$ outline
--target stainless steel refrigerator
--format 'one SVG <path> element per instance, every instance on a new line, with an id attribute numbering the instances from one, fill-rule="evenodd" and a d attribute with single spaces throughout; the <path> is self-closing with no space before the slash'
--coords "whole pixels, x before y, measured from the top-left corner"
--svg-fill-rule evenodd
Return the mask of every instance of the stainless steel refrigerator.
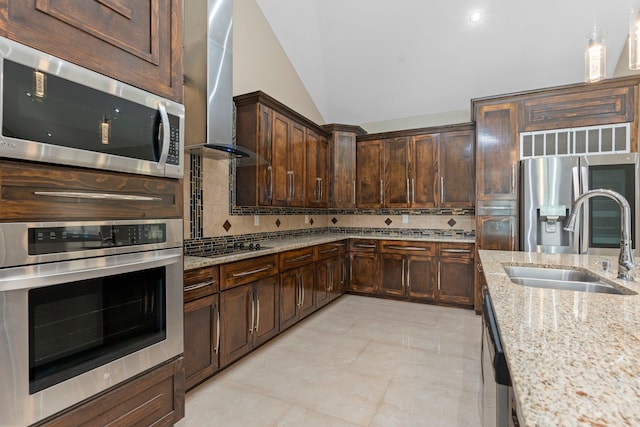
<path id="1" fill-rule="evenodd" d="M 579 195 L 591 189 L 604 188 L 619 192 L 627 199 L 631 207 L 633 253 L 637 253 L 639 214 L 640 193 L 638 153 L 611 154 L 580 156 L 553 156 L 521 160 L 520 225 L 520 250 L 533 252 L 556 253 L 575 253 L 617 255 L 619 251 L 621 234 L 620 211 L 618 206 L 614 201 L 604 197 L 598 197 L 588 200 L 583 206 L 578 225 L 573 233 L 563 230 L 564 222 L 570 211 L 572 203 Z"/>

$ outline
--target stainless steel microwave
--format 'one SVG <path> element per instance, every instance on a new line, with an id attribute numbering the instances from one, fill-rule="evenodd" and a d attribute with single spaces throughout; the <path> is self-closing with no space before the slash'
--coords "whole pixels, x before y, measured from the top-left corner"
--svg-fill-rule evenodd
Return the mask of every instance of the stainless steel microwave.
<path id="1" fill-rule="evenodd" d="M 182 178 L 184 172 L 184 106 L 177 103 L 4 38 L 0 38 L 0 157 L 164 177 Z"/>

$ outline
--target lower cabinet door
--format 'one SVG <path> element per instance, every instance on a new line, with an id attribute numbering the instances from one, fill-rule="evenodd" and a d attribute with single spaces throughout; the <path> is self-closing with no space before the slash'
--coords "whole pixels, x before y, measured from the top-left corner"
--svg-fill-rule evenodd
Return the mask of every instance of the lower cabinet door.
<path id="1" fill-rule="evenodd" d="M 256 313 L 254 323 L 253 343 L 255 347 L 265 342 L 275 336 L 279 333 L 279 293 L 277 276 L 272 276 L 267 278 L 259 280 L 254 284 L 255 306 Z"/>
<path id="2" fill-rule="evenodd" d="M 406 282 L 407 296 L 424 299 L 434 300 L 436 296 L 437 286 L 437 265 L 434 257 L 430 257 L 408 256 L 406 260 Z"/>
<path id="3" fill-rule="evenodd" d="M 332 271 L 334 268 L 331 259 L 319 261 L 316 266 L 315 297 L 316 307 L 319 308 L 323 306 L 329 302 L 331 297 L 331 278 L 333 273 Z"/>
<path id="4" fill-rule="evenodd" d="M 315 287 L 316 271 L 315 264 L 309 264 L 299 268 L 299 272 L 300 276 L 302 293 L 300 312 L 300 318 L 305 317 L 315 311 L 315 297 L 314 293 Z"/>
<path id="5" fill-rule="evenodd" d="M 380 254 L 380 265 L 382 273 L 380 288 L 380 293 L 384 295 L 404 296 L 405 294 L 406 279 L 405 275 L 406 267 L 406 260 L 403 255 L 395 254 Z"/>
<path id="6" fill-rule="evenodd" d="M 474 277 L 473 258 L 451 258 L 449 259 L 441 259 L 439 263 L 439 276 L 440 280 L 439 291 L 439 301 L 452 303 L 469 307 L 473 307 L 474 301 L 473 285 Z"/>
<path id="7" fill-rule="evenodd" d="M 220 295 L 220 314 L 221 320 L 220 343 L 220 367 L 225 367 L 251 350 L 253 325 L 252 321 L 253 307 L 253 289 L 251 285 L 247 284 L 223 291 Z"/>
<path id="8" fill-rule="evenodd" d="M 298 269 L 294 269 L 280 273 L 280 282 L 279 286 L 280 290 L 279 294 L 280 298 L 280 331 L 283 331 L 298 321 L 298 317 L 300 302 L 300 291 Z"/>
<path id="9" fill-rule="evenodd" d="M 197 299 L 184 304 L 184 346 L 185 384 L 188 390 L 217 371 L 219 367 L 218 352 L 218 338 L 217 331 L 219 327 L 219 298 L 217 294 Z"/>
<path id="10" fill-rule="evenodd" d="M 352 253 L 350 256 L 350 263 L 351 267 L 350 274 L 350 281 L 349 286 L 350 290 L 357 292 L 370 293 L 378 293 L 377 262 L 377 254 L 373 253 Z"/>

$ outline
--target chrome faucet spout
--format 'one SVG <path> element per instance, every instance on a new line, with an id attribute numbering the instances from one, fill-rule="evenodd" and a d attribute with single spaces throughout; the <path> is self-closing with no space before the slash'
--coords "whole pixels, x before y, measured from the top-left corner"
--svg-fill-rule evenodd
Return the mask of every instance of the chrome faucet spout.
<path id="1" fill-rule="evenodd" d="M 618 273 L 617 278 L 625 280 L 633 280 L 632 271 L 638 267 L 634 262 L 631 250 L 631 210 L 628 202 L 623 195 L 617 192 L 606 189 L 593 189 L 582 194 L 575 200 L 565 226 L 564 229 L 568 231 L 574 231 L 576 220 L 580 209 L 585 201 L 593 197 L 602 196 L 607 197 L 615 201 L 618 205 L 621 211 L 621 230 L 620 251 L 618 261 Z"/>

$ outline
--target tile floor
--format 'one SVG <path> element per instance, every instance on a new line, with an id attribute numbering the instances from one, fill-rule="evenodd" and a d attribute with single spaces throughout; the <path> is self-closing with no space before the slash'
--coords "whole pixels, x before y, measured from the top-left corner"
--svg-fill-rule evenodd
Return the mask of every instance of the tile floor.
<path id="1" fill-rule="evenodd" d="M 481 318 L 469 310 L 346 295 L 295 326 L 188 393 L 186 399 L 186 417 L 178 423 L 178 427 L 206 426 L 245 427 L 290 426 L 318 427 L 359 426 L 381 427 L 400 426 L 480 426 L 479 399 L 481 388 L 480 357 Z"/>

